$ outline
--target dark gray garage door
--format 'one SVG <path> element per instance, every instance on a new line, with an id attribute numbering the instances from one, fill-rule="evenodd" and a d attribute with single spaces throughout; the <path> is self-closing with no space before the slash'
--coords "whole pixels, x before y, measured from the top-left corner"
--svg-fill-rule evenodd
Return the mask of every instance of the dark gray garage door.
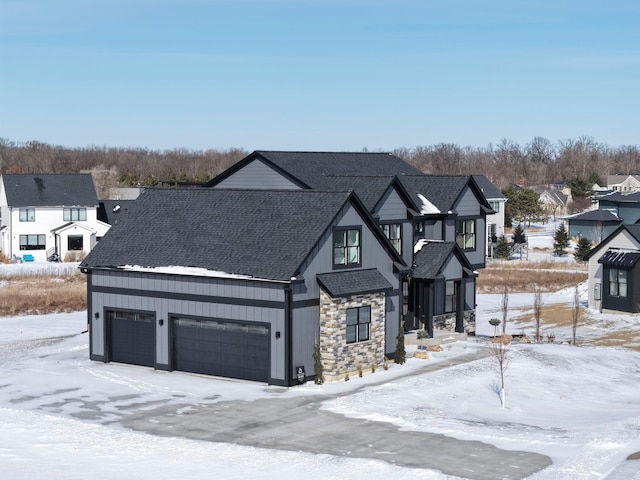
<path id="1" fill-rule="evenodd" d="M 269 327 L 261 324 L 228 322 L 209 319 L 174 318 L 172 334 L 173 338 L 173 365 L 175 370 L 250 380 L 267 382 L 269 378 L 270 366 Z"/>
<path id="2" fill-rule="evenodd" d="M 155 350 L 154 345 L 155 341 L 154 337 L 155 319 L 153 314 L 128 312 L 107 311 L 107 317 L 109 324 L 110 360 L 115 362 L 154 367 Z"/>

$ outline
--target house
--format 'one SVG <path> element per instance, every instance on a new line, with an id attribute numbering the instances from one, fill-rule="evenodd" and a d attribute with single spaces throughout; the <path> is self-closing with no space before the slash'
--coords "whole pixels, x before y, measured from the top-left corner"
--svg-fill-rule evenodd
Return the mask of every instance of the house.
<path id="1" fill-rule="evenodd" d="M 591 250 L 585 257 L 589 264 L 588 275 L 588 307 L 607 313 L 624 312 L 635 313 L 640 312 L 640 261 L 640 225 L 621 225 L 598 245 Z"/>
<path id="2" fill-rule="evenodd" d="M 630 193 L 625 194 L 617 192 L 614 192 L 610 194 L 597 197 L 598 205 L 598 209 L 607 210 L 614 214 L 621 219 L 624 224 L 635 224 L 640 218 L 640 192 Z"/>
<path id="3" fill-rule="evenodd" d="M 333 380 L 362 367 L 380 366 L 395 351 L 402 313 L 402 280 L 410 269 L 356 194 L 350 191 L 218 189 L 214 188 L 160 189 L 146 189 L 79 266 L 87 276 L 90 358 L 97 361 L 116 362 L 265 382 L 276 385 L 291 386 L 314 376 L 314 347 L 318 346 L 326 377 Z"/>
<path id="4" fill-rule="evenodd" d="M 484 175 L 472 175 L 473 178 L 488 202 L 490 207 L 495 213 L 487 215 L 486 219 L 487 229 L 487 235 L 492 238 L 504 235 L 505 219 L 505 204 L 507 199 L 501 191 Z"/>
<path id="5" fill-rule="evenodd" d="M 597 209 L 570 216 L 563 219 L 567 221 L 568 227 L 568 234 L 569 238 L 587 238 L 593 243 L 599 243 L 622 224 L 622 220 L 609 210 Z"/>
<path id="6" fill-rule="evenodd" d="M 95 244 L 109 230 L 109 225 L 97 219 L 98 202 L 91 174 L 5 174 L 0 177 L 0 247 L 6 256 L 19 258 L 26 254 L 36 261 L 42 261 L 53 258 L 65 259 L 70 257 L 79 259 L 92 249 Z"/>
<path id="7" fill-rule="evenodd" d="M 625 193 L 629 193 L 640 192 L 640 176 L 636 175 L 608 175 L 607 178 L 607 189 L 614 192 Z"/>
<path id="8" fill-rule="evenodd" d="M 458 249 L 451 248 L 448 256 L 431 257 L 429 268 L 422 271 L 431 273 L 431 278 L 418 278 L 411 272 L 403 278 L 403 316 L 405 329 L 425 328 L 432 335 L 435 326 L 448 325 L 460 332 L 475 332 L 475 269 L 485 267 L 486 237 L 486 216 L 494 212 L 471 175 L 426 175 L 395 156 L 385 153 L 255 151 L 205 185 L 217 189 L 242 188 L 261 189 L 352 190 L 358 195 L 387 237 L 409 266 L 413 264 L 416 242 L 427 239 L 433 243 L 457 242 Z M 457 298 L 453 305 L 447 298 L 447 292 Z"/>
<path id="9" fill-rule="evenodd" d="M 555 218 L 569 214 L 571 205 L 573 201 L 570 188 L 563 185 L 554 185 L 550 186 L 534 186 L 530 188 L 539 195 L 539 199 L 546 214 L 550 217 Z"/>

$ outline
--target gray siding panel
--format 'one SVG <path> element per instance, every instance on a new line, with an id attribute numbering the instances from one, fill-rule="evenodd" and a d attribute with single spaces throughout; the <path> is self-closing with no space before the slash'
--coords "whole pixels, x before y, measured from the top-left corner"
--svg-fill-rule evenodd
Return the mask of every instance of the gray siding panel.
<path id="1" fill-rule="evenodd" d="M 396 220 L 404 221 L 407 217 L 407 207 L 402 199 L 398 194 L 395 189 L 390 189 L 385 195 L 382 200 L 379 208 L 373 213 L 377 215 L 382 222 Z"/>
<path id="2" fill-rule="evenodd" d="M 462 195 L 454 207 L 459 216 L 475 216 L 480 215 L 480 206 L 479 202 L 477 198 L 470 188 L 466 188 Z"/>
<path id="3" fill-rule="evenodd" d="M 300 189 L 298 186 L 259 160 L 256 159 L 220 182 L 214 188 L 239 188 L 262 189 Z"/>

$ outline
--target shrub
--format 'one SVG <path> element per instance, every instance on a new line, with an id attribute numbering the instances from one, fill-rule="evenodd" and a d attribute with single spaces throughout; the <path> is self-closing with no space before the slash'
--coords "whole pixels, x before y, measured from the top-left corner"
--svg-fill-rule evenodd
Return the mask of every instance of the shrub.
<path id="1" fill-rule="evenodd" d="M 320 344 L 315 342 L 313 353 L 314 366 L 315 380 L 315 384 L 324 384 L 323 367 L 321 360 Z"/>
<path id="2" fill-rule="evenodd" d="M 401 327 L 396 338 L 397 338 L 397 343 L 395 351 L 394 358 L 395 363 L 400 364 L 404 364 L 406 361 L 406 353 L 404 341 L 404 333 Z"/>
<path id="3" fill-rule="evenodd" d="M 575 260 L 579 262 L 583 262 L 586 255 L 590 252 L 591 248 L 591 243 L 588 238 L 581 237 L 578 242 L 575 250 L 574 255 Z"/>

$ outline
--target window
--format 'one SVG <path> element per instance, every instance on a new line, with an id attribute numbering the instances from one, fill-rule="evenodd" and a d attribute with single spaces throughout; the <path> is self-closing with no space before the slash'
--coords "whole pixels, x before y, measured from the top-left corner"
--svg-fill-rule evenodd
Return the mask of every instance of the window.
<path id="1" fill-rule="evenodd" d="M 609 269 L 609 295 L 619 297 L 627 297 L 627 270 L 613 269 Z"/>
<path id="2" fill-rule="evenodd" d="M 444 313 L 450 313 L 456 311 L 456 285 L 454 281 L 447 281 L 445 288 L 445 298 Z"/>
<path id="3" fill-rule="evenodd" d="M 22 222 L 34 222 L 35 220 L 35 208 L 20 208 L 19 211 L 19 221 Z"/>
<path id="4" fill-rule="evenodd" d="M 63 221 L 86 221 L 86 208 L 63 208 Z"/>
<path id="5" fill-rule="evenodd" d="M 402 228 L 402 224 L 385 224 L 381 226 L 381 227 L 385 235 L 398 253 L 401 254 L 401 245 L 402 243 L 401 238 Z"/>
<path id="6" fill-rule="evenodd" d="M 495 211 L 498 212 L 500 211 L 500 203 L 502 202 L 496 201 L 490 201 L 489 204 L 490 204 L 490 208 Z"/>
<path id="7" fill-rule="evenodd" d="M 69 236 L 68 239 L 68 250 L 73 250 L 82 251 L 83 249 L 83 236 L 79 235 L 81 236 Z"/>
<path id="8" fill-rule="evenodd" d="M 349 308 L 346 311 L 346 339 L 348 344 L 369 340 L 370 335 L 371 310 L 370 306 L 361 306 L 363 307 Z"/>
<path id="9" fill-rule="evenodd" d="M 475 220 L 461 220 L 456 222 L 456 240 L 459 246 L 463 249 L 475 249 Z"/>
<path id="10" fill-rule="evenodd" d="M 20 250 L 45 250 L 46 246 L 45 234 L 31 234 L 27 235 L 19 235 Z"/>
<path id="11" fill-rule="evenodd" d="M 334 231 L 334 266 L 342 266 L 347 267 L 356 266 L 360 266 L 360 242 L 361 232 L 359 228 L 357 229 L 340 229 Z"/>

